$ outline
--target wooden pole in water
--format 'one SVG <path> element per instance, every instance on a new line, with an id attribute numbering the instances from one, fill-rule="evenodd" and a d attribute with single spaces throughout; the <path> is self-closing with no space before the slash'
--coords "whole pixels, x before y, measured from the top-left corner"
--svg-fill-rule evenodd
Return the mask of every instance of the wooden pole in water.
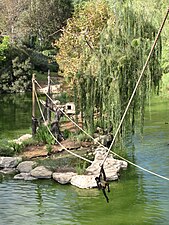
<path id="1" fill-rule="evenodd" d="M 37 124 L 37 120 L 35 116 L 36 105 L 35 96 L 36 87 L 35 84 L 35 74 L 33 74 L 32 77 L 32 135 L 33 137 L 36 133 Z"/>

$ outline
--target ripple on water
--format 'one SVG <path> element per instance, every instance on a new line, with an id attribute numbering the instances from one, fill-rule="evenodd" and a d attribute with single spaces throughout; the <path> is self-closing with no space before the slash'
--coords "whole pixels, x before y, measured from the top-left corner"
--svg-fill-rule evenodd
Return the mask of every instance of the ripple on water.
<path id="1" fill-rule="evenodd" d="M 67 190 L 61 190 L 59 185 L 59 189 L 58 189 L 51 184 L 47 184 L 46 182 L 42 184 L 30 182 L 12 181 L 5 181 L 0 184 L 0 192 L 1 220 L 5 224 L 17 224 L 16 221 L 24 221 L 24 225 L 31 224 L 52 224 L 52 220 L 54 224 L 70 224 L 73 219 L 72 214 L 72 209 L 71 200 L 70 203 L 67 199 Z M 76 224 L 75 222 L 71 224 Z"/>

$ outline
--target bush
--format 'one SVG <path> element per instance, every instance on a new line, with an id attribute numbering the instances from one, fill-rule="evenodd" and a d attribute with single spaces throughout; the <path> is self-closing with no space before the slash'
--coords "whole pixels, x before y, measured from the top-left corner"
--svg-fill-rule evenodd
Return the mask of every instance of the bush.
<path id="1" fill-rule="evenodd" d="M 55 141 L 54 139 L 49 132 L 46 126 L 42 125 L 41 125 L 37 131 L 36 136 L 35 134 L 35 138 L 39 143 L 52 145 L 53 143 L 54 145 Z"/>
<path id="2" fill-rule="evenodd" d="M 13 156 L 18 152 L 19 152 L 20 146 L 17 144 L 13 142 L 10 142 L 6 140 L 4 140 L 0 142 L 0 156 L 8 157 L 12 157 Z"/>
<path id="3" fill-rule="evenodd" d="M 85 161 L 81 161 L 83 162 L 79 162 L 76 166 L 76 171 L 78 175 L 81 175 L 85 173 L 87 167 L 89 166 L 87 162 Z"/>

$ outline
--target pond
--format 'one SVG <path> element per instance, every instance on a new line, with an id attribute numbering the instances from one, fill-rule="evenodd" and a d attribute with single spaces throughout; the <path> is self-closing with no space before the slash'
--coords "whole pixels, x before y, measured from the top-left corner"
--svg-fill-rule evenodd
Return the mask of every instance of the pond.
<path id="1" fill-rule="evenodd" d="M 1 94 L 0 97 L 0 140 L 3 139 L 10 139 L 18 137 L 21 135 L 31 131 L 31 116 L 32 106 L 31 97 L 31 93 L 27 93 L 29 94 L 4 94 L 6 95 Z"/>
<path id="2" fill-rule="evenodd" d="M 127 170 L 122 172 L 120 179 L 116 182 L 111 182 L 110 187 L 111 191 L 109 195 L 110 202 L 107 204 L 102 194 L 96 189 L 84 190 L 68 185 L 60 185 L 52 180 L 30 181 L 16 181 L 8 177 L 0 175 L 0 225 L 8 224 L 9 225 L 17 225 L 21 223 L 25 225 L 36 225 L 40 224 L 45 225 L 113 225 L 167 225 L 169 222 L 169 203 L 168 199 L 169 193 L 169 181 L 157 177 L 132 166 L 130 166 Z M 169 101 L 161 100 L 159 97 L 154 99 L 146 111 L 144 134 L 141 136 L 138 131 L 133 137 L 134 144 L 128 145 L 127 150 L 131 161 L 141 166 L 154 172 L 169 178 L 169 116 Z M 30 130 L 30 118 L 31 110 L 25 103 L 30 105 L 30 96 L 21 100 L 17 99 L 18 104 L 9 101 L 9 105 L 4 109 L 6 116 L 0 117 L 0 126 L 4 123 L 4 117 L 6 121 L 5 126 L 0 128 L 0 138 L 5 137 L 5 134 L 12 136 L 11 132 L 18 135 L 18 130 L 24 131 L 24 129 Z M 9 132 L 7 125 L 10 127 L 12 121 L 20 121 L 20 125 L 16 124 L 17 129 Z M 10 112 L 10 116 L 6 115 Z M 13 104 L 15 104 L 15 111 Z M 23 114 L 23 121 L 21 118 Z"/>

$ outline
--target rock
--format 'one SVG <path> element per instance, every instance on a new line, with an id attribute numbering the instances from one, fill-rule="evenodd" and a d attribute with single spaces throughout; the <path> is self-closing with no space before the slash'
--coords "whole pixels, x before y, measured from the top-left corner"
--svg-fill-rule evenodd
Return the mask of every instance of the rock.
<path id="1" fill-rule="evenodd" d="M 111 141 L 112 141 L 112 136 L 109 134 L 105 135 L 100 135 L 94 139 L 94 144 L 98 144 L 98 142 L 105 146 L 107 146 L 107 143 Z"/>
<path id="2" fill-rule="evenodd" d="M 70 183 L 71 180 L 73 176 L 76 176 L 77 174 L 73 172 L 67 172 L 65 173 L 53 173 L 52 178 L 53 176 L 53 179 L 61 184 L 65 184 Z"/>
<path id="3" fill-rule="evenodd" d="M 16 180 L 21 180 L 30 181 L 38 179 L 32 176 L 31 175 L 30 173 L 21 173 L 14 176 L 15 181 Z"/>
<path id="4" fill-rule="evenodd" d="M 20 157 L 0 157 L 0 168 L 15 168 L 22 160 L 22 158 Z"/>
<path id="5" fill-rule="evenodd" d="M 32 138 L 32 135 L 30 134 L 27 134 L 23 135 L 17 139 L 15 139 L 12 141 L 18 144 L 22 144 L 22 142 L 31 138 Z"/>
<path id="6" fill-rule="evenodd" d="M 36 178 L 48 179 L 51 178 L 52 174 L 52 172 L 43 166 L 39 166 L 37 167 L 30 171 L 32 172 L 30 172 L 31 176 L 32 176 Z"/>
<path id="7" fill-rule="evenodd" d="M 23 162 L 22 162 L 18 165 L 16 169 L 21 173 L 28 173 L 38 164 L 36 162 L 32 161 L 25 161 Z"/>
<path id="8" fill-rule="evenodd" d="M 73 176 L 71 180 L 71 184 L 77 187 L 81 188 L 85 188 L 87 189 L 97 187 L 97 184 L 95 180 L 95 176 L 93 175 L 75 175 L 77 176 Z"/>
<path id="9" fill-rule="evenodd" d="M 16 173 L 16 172 L 15 168 L 5 168 L 1 170 L 0 169 L 0 173 L 5 174 L 11 174 Z"/>
<path id="10" fill-rule="evenodd" d="M 104 163 L 104 169 L 106 176 L 107 180 L 111 181 L 113 180 L 117 180 L 118 178 L 119 172 L 122 167 L 123 169 L 127 167 L 127 162 L 120 160 L 114 159 L 112 155 L 109 154 L 105 162 Z M 105 159 L 106 149 L 102 147 L 98 147 L 96 150 L 95 154 L 95 158 L 91 165 L 86 169 L 87 174 L 90 175 L 99 176 L 101 167 L 100 166 L 103 161 L 104 157 Z"/>

